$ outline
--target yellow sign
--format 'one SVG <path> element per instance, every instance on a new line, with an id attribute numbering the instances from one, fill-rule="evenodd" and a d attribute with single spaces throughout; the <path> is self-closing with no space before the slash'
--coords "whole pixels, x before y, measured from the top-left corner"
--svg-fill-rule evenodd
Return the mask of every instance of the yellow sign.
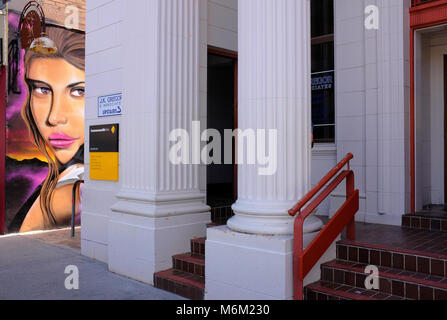
<path id="1" fill-rule="evenodd" d="M 90 180 L 119 181 L 119 124 L 113 124 L 109 125 L 90 126 Z"/>
<path id="2" fill-rule="evenodd" d="M 94 180 L 115 181 L 119 181 L 119 153 L 105 152 L 100 152 L 96 153 L 90 153 L 90 179 Z"/>

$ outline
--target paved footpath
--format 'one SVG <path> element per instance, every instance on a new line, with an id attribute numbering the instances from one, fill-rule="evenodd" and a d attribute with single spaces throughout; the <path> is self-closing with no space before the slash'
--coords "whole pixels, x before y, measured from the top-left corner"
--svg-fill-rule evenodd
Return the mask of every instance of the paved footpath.
<path id="1" fill-rule="evenodd" d="M 70 239 L 68 230 L 64 230 L 28 235 L 17 235 L 0 237 L 0 300 L 18 299 L 23 300 L 128 300 L 181 300 L 181 297 L 155 288 L 149 285 L 132 280 L 109 272 L 106 264 L 85 257 L 80 254 L 79 228 L 75 239 Z M 65 268 L 71 265 L 76 266 L 79 271 L 79 290 L 66 290 L 65 281 L 69 275 L 65 273 Z"/>

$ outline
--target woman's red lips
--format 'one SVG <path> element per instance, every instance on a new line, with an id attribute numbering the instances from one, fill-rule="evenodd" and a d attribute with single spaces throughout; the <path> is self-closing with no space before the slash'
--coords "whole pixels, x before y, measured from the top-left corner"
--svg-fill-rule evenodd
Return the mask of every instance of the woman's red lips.
<path id="1" fill-rule="evenodd" d="M 66 149 L 73 145 L 74 143 L 77 139 L 74 138 L 62 133 L 54 133 L 50 135 L 49 140 L 50 145 L 55 148 L 60 149 Z"/>

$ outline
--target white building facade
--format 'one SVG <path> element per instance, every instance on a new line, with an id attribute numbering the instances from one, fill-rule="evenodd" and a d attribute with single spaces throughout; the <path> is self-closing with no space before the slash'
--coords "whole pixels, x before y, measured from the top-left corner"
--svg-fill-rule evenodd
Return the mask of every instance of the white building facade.
<path id="1" fill-rule="evenodd" d="M 111 271 L 151 284 L 154 273 L 171 267 L 171 255 L 188 252 L 190 238 L 207 236 L 206 259 L 206 299 L 289 299 L 293 297 L 292 260 L 293 220 L 286 212 L 315 184 L 348 153 L 354 154 L 352 165 L 360 195 L 360 209 L 356 216 L 357 221 L 400 226 L 402 216 L 412 210 L 410 107 L 410 0 L 333 0 L 333 33 L 320 36 L 311 36 L 311 0 L 289 0 L 88 0 L 86 19 L 86 78 L 88 89 L 86 103 L 86 138 L 91 125 L 120 123 L 120 182 L 93 181 L 87 176 L 83 194 L 82 217 L 82 253 L 108 264 Z M 206 230 L 211 220 L 211 209 L 207 201 L 207 165 L 173 165 L 169 160 L 169 133 L 178 127 L 191 132 L 193 121 L 200 121 L 202 129 L 208 128 L 209 47 L 237 55 L 237 124 L 242 129 L 278 129 L 278 171 L 268 178 L 256 174 L 257 166 L 239 165 L 237 173 L 237 200 L 233 207 L 235 215 L 227 225 Z M 432 97 L 441 97 L 443 88 L 440 56 L 447 53 L 447 38 L 442 29 L 420 35 L 421 49 L 415 55 L 429 55 L 431 64 L 420 74 L 439 86 L 423 86 L 428 82 L 421 79 L 419 105 L 430 106 L 431 113 L 427 114 L 416 106 L 416 138 L 416 211 L 426 205 L 444 203 L 444 107 Z M 333 136 L 317 142 L 310 151 L 312 109 L 311 74 L 318 74 L 311 67 L 313 46 L 329 40 L 333 45 L 333 69 L 322 70 L 334 74 Z M 123 93 L 123 115 L 112 118 L 99 118 L 97 112 L 98 96 Z M 344 190 L 338 190 L 318 208 L 318 215 L 331 216 L 344 200 Z M 305 226 L 307 244 L 322 227 L 321 221 L 313 215 Z M 86 139 L 86 173 L 89 169 L 88 137 Z M 328 260 L 335 255 L 333 246 L 322 260 Z M 317 266 L 308 281 L 319 277 Z"/>

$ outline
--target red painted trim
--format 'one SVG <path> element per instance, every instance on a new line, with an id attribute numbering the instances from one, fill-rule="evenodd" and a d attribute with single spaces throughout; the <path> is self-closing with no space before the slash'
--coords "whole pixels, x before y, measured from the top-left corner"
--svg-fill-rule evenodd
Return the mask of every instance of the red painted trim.
<path id="1" fill-rule="evenodd" d="M 410 8 L 410 27 L 415 28 L 422 28 L 447 23 L 447 0 L 437 0 Z"/>
<path id="2" fill-rule="evenodd" d="M 7 88 L 6 67 L 3 65 L 0 69 L 0 234 L 5 234 L 5 212 L 6 208 L 5 189 L 6 171 L 5 173 L 6 157 L 6 92 Z"/>
<path id="3" fill-rule="evenodd" d="M 414 41 L 415 31 L 422 28 L 432 27 L 438 25 L 447 24 L 447 0 L 436 0 L 421 4 L 417 1 L 413 2 L 413 7 L 409 8 L 410 16 L 410 169 L 411 191 L 411 212 L 415 214 L 416 208 L 416 187 L 415 183 L 416 167 L 415 156 L 416 152 L 415 139 L 416 130 L 415 125 L 415 59 L 414 55 L 415 47 Z"/>
<path id="4" fill-rule="evenodd" d="M 414 39 L 415 33 L 413 28 L 410 28 L 410 163 L 411 197 L 411 212 L 415 214 L 416 208 L 416 204 L 415 193 L 416 189 L 415 182 L 415 171 L 416 167 L 415 160 L 415 154 L 416 150 L 415 141 L 415 82 L 415 73 L 414 50 Z"/>

